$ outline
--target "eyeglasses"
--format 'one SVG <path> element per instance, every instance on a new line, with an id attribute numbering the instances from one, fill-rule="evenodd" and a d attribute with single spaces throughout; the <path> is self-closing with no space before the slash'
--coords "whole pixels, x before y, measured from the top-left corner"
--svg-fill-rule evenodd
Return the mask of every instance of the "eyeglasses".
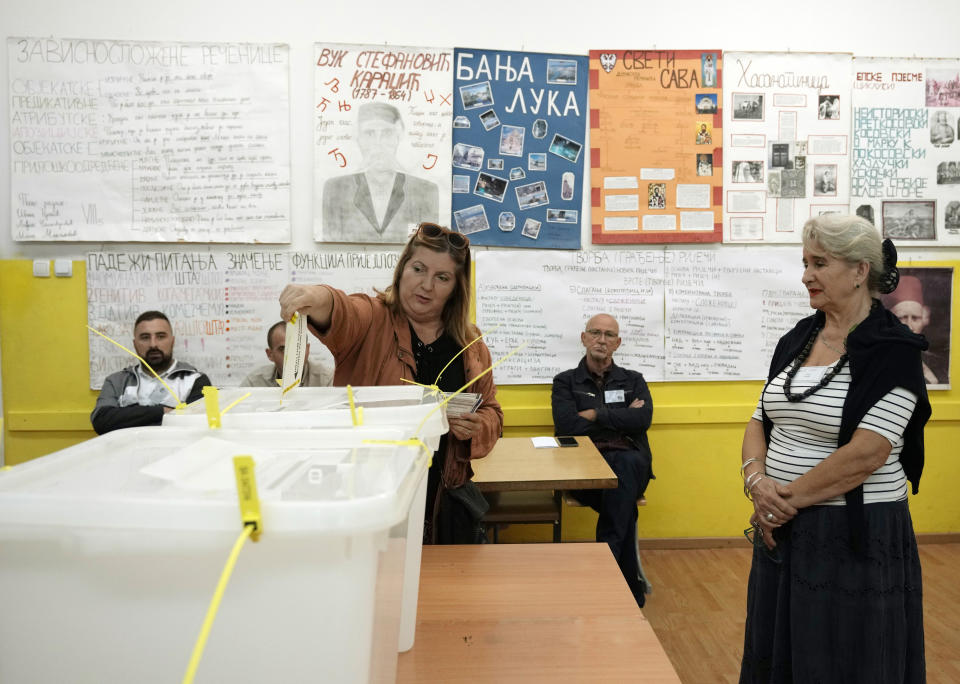
<path id="1" fill-rule="evenodd" d="M 780 554 L 779 547 L 768 548 L 763 540 L 762 529 L 758 523 L 754 522 L 751 526 L 743 531 L 744 536 L 748 539 L 755 548 L 760 549 L 764 552 L 768 559 L 779 565 L 782 561 Z"/>
<path id="2" fill-rule="evenodd" d="M 430 239 L 436 239 L 445 237 L 448 244 L 453 248 L 459 250 L 465 249 L 469 247 L 469 239 L 460 233 L 449 230 L 433 223 L 424 222 L 418 225 L 418 234 Z"/>
<path id="3" fill-rule="evenodd" d="M 616 332 L 610 331 L 606 331 L 595 329 L 589 329 L 585 331 L 586 334 L 594 339 L 598 339 L 602 337 L 606 339 L 611 341 L 617 339 L 620 335 Z"/>

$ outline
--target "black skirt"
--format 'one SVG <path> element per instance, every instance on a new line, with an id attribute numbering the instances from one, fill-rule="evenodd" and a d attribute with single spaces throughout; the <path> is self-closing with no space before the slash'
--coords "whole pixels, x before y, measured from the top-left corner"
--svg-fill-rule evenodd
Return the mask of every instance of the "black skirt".
<path id="1" fill-rule="evenodd" d="M 777 564 L 764 548 L 755 548 L 749 580 L 744 650 L 740 684 L 856 684 L 911 684 L 925 682 L 921 568 L 908 505 L 904 502 L 865 504 L 866 532 L 865 553 L 856 555 L 850 547 L 848 518 L 845 506 L 815 506 L 801 511 L 792 521 L 775 531 Z"/>

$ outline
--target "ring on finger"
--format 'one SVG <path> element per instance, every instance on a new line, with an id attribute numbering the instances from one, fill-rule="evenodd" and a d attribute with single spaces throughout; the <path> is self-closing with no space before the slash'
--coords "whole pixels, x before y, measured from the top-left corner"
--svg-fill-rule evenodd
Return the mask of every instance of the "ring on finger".
<path id="1" fill-rule="evenodd" d="M 775 518 L 774 513 L 772 512 L 768 512 L 765 517 L 768 522 L 773 522 Z"/>

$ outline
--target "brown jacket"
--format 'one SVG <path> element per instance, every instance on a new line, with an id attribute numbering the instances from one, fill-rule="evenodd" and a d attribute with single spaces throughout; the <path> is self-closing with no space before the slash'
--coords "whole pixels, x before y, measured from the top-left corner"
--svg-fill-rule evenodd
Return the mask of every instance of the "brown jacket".
<path id="1" fill-rule="evenodd" d="M 401 378 L 415 380 L 416 369 L 408 320 L 401 314 L 393 314 L 381 300 L 364 294 L 348 294 L 326 285 L 333 295 L 334 302 L 329 329 L 322 333 L 311 324 L 310 329 L 330 350 L 336 362 L 334 386 L 356 385 L 363 386 L 403 384 Z M 502 432 L 503 414 L 496 397 L 496 390 L 491 371 L 478 380 L 467 390 L 482 393 L 483 400 L 476 413 L 482 420 L 482 431 L 468 441 L 461 441 L 449 433 L 443 478 L 446 488 L 458 487 L 473 476 L 470 459 L 485 457 L 492 449 Z M 492 365 L 491 354 L 481 339 L 469 347 L 463 355 L 466 380 L 470 381 Z"/>

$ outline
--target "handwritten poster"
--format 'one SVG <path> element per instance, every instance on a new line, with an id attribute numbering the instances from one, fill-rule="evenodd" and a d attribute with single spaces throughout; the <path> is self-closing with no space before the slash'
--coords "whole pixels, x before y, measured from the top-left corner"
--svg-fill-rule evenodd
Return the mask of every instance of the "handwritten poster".
<path id="1" fill-rule="evenodd" d="M 581 242 L 581 225 L 588 218 L 581 216 L 585 151 L 588 59 L 581 56 L 466 49 L 455 49 L 455 86 L 453 118 L 452 227 L 470 237 L 472 244 L 533 248 L 579 249 Z"/>
<path id="2" fill-rule="evenodd" d="M 41 38 L 8 38 L 12 237 L 17 241 L 232 242 L 290 242 L 290 183 L 288 87 L 288 46 L 277 44 L 170 43 Z"/>
<path id="3" fill-rule="evenodd" d="M 161 310 L 170 319 L 175 337 L 174 357 L 189 362 L 207 374 L 216 386 L 236 386 L 254 369 L 269 362 L 265 355 L 267 329 L 279 319 L 279 294 L 287 283 L 315 284 L 326 283 L 347 291 L 373 293 L 373 288 L 389 285 L 397 254 L 347 251 L 305 252 L 228 251 L 219 253 L 197 252 L 90 253 L 87 257 L 88 325 L 131 349 L 134 321 L 145 310 Z M 100 389 L 105 376 L 137 362 L 132 357 L 94 333 L 89 333 L 91 389 Z M 310 348 L 310 361 L 333 365 L 331 354 L 315 339 Z"/>
<path id="4" fill-rule="evenodd" d="M 847 213 L 850 195 L 851 113 L 851 55 L 838 53 L 760 53 L 728 52 L 724 54 L 725 71 L 723 121 L 726 136 L 723 165 L 724 205 L 723 242 L 799 243 L 803 224 L 811 217 L 833 212 Z"/>
<path id="5" fill-rule="evenodd" d="M 855 57 L 853 63 L 853 153 L 851 173 L 851 208 L 875 224 L 885 237 L 893 239 L 900 246 L 944 246 L 960 244 L 960 112 L 960 60 L 872 58 Z"/>
<path id="6" fill-rule="evenodd" d="M 452 86 L 453 55 L 451 50 L 433 48 L 317 43 L 315 47 L 314 101 L 314 238 L 328 242 L 405 243 L 410 232 L 420 221 L 445 222 L 450 213 L 450 186 Z"/>
<path id="7" fill-rule="evenodd" d="M 721 50 L 687 51 L 646 50 L 590 51 L 592 230 L 594 243 L 676 243 L 719 242 L 722 237 L 722 209 L 721 174 L 723 133 L 721 113 L 722 55 Z"/>
<path id="8" fill-rule="evenodd" d="M 589 317 L 605 311 L 619 320 L 622 343 L 615 357 L 619 365 L 641 371 L 648 381 L 693 380 L 739 380 L 764 378 L 777 340 L 802 318 L 813 313 L 801 283 L 798 247 L 717 247 L 706 249 L 671 247 L 650 250 L 581 252 L 567 255 L 541 251 L 520 253 L 477 253 L 477 321 L 495 361 L 525 341 L 529 346 L 494 369 L 497 384 L 549 383 L 557 372 L 576 366 L 585 352 L 579 337 Z"/>

